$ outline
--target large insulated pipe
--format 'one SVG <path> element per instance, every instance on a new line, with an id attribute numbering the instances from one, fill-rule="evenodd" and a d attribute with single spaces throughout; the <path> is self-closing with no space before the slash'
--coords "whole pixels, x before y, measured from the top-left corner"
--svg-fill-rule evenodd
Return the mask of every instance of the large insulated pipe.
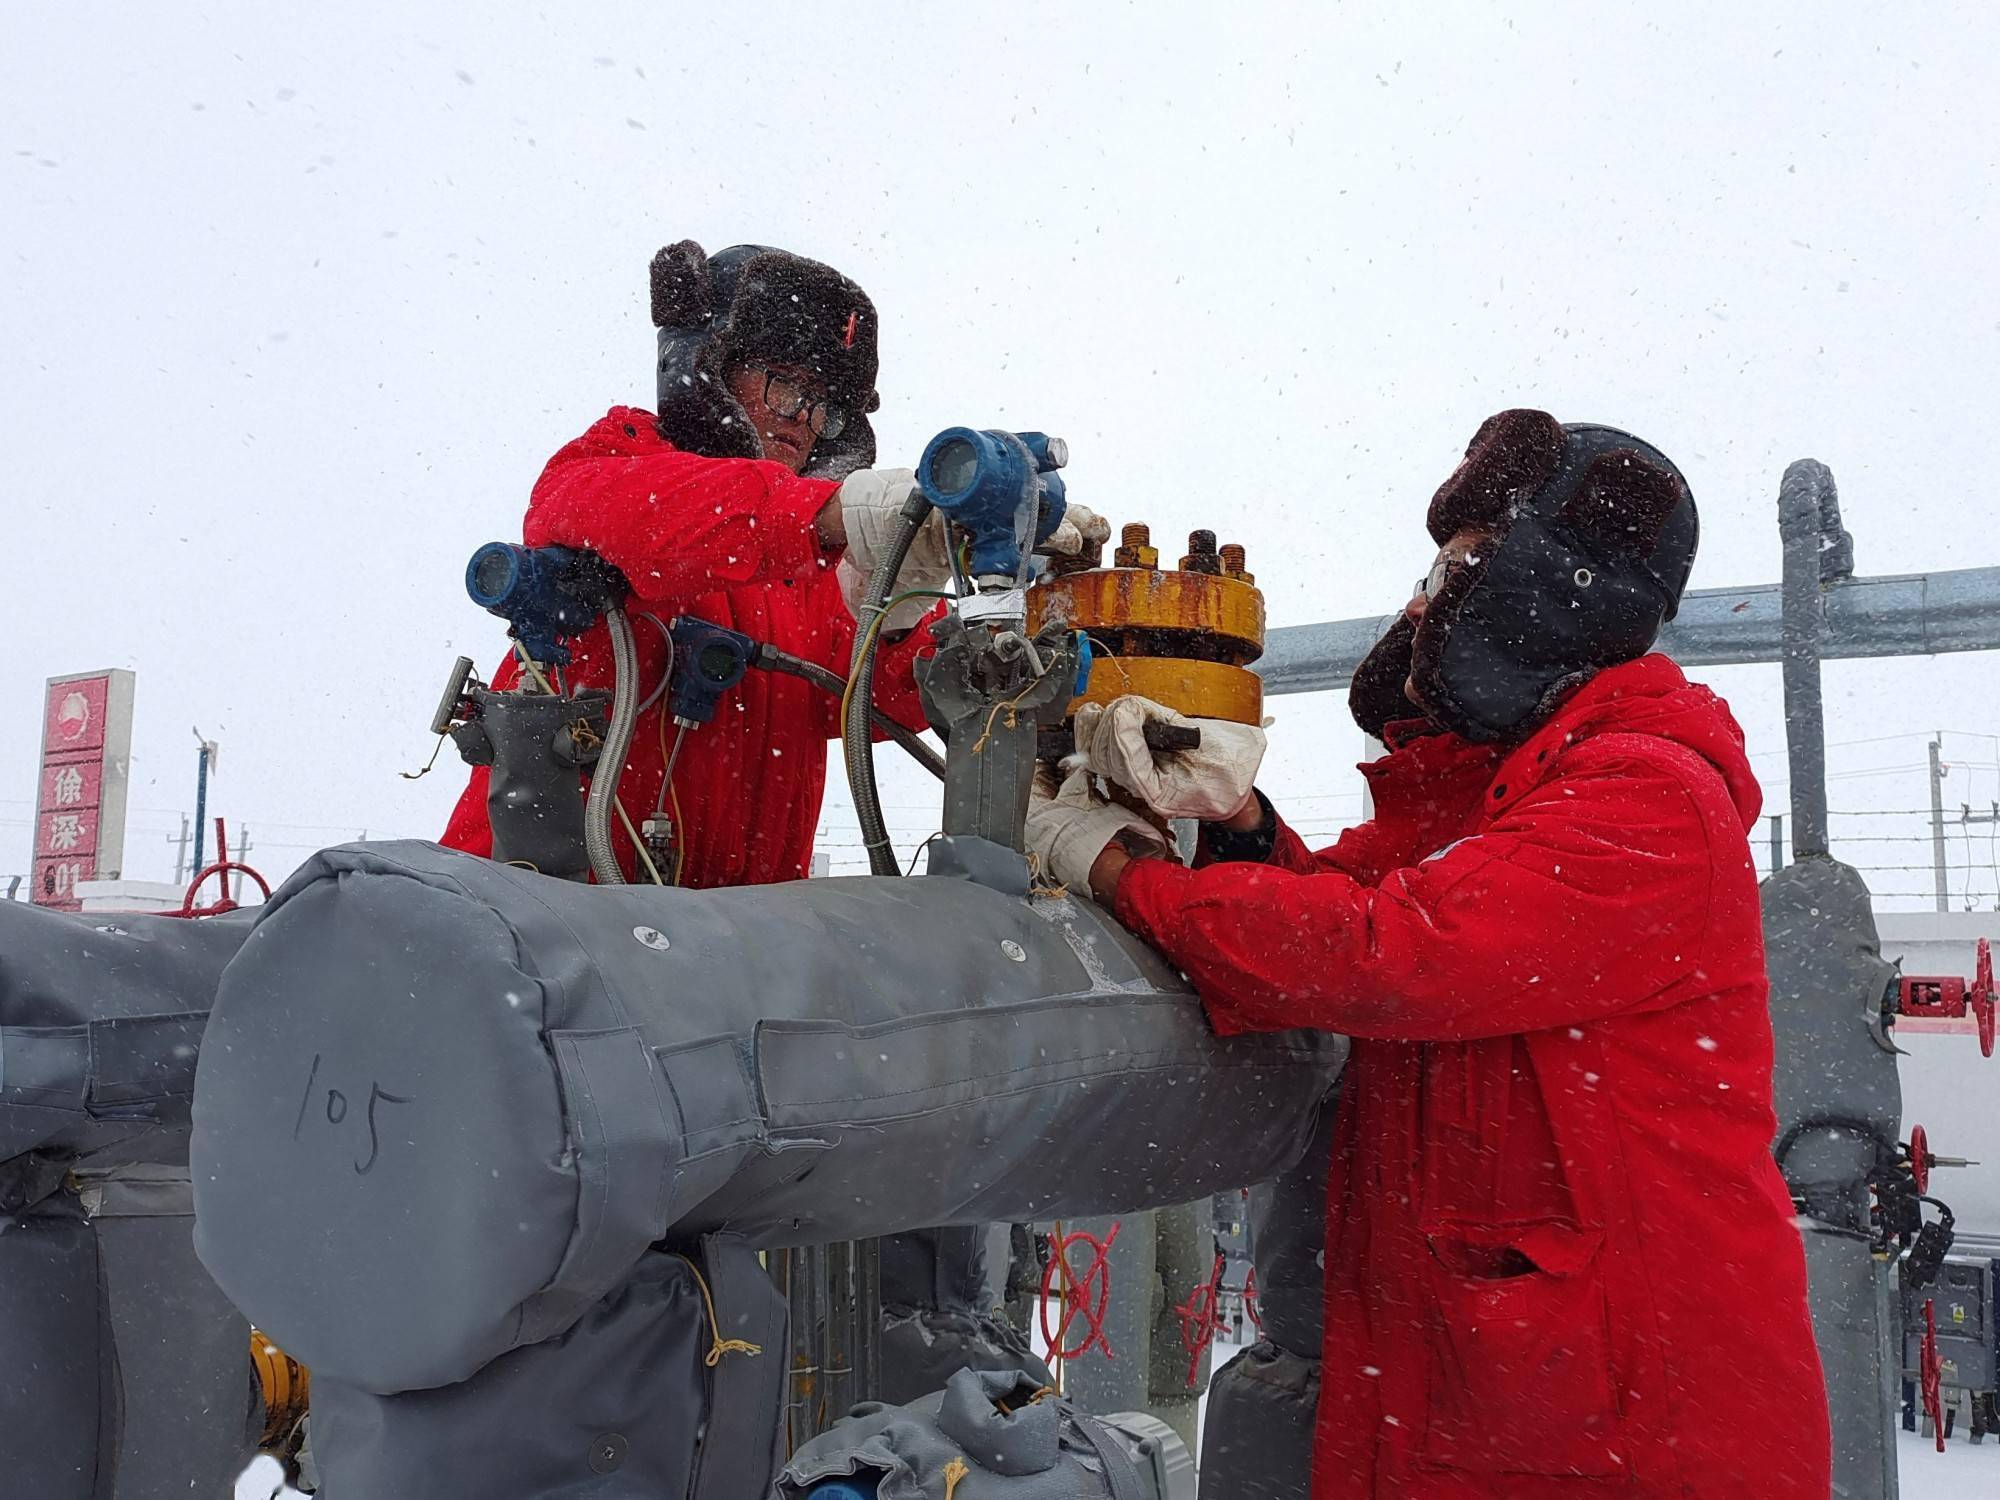
<path id="1" fill-rule="evenodd" d="M 255 937 L 226 969 L 203 1045 L 190 1146 L 201 1259 L 233 1302 L 316 1375 L 385 1394 L 458 1382 L 511 1348 L 556 1337 L 624 1281 L 653 1245 L 729 1230 L 759 1248 L 866 1238 L 926 1226 L 1124 1213 L 1189 1201 L 1277 1174 L 1302 1152 L 1344 1044 L 1310 1032 L 1218 1038 L 1191 988 L 1160 956 L 1092 905 L 1067 897 L 1017 898 L 964 879 L 830 879 L 711 891 L 564 882 L 422 842 L 346 846 L 315 855 L 262 910 Z"/>

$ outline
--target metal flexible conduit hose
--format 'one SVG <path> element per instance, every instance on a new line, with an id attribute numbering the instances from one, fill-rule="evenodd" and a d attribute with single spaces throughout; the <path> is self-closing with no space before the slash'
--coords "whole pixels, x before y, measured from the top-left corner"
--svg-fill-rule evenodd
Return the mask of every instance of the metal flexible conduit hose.
<path id="1" fill-rule="evenodd" d="M 844 691 L 846 684 L 840 676 L 830 670 L 769 645 L 763 645 L 755 662 L 761 669 L 785 673 L 809 682 L 838 698 Z M 940 780 L 944 778 L 945 766 L 942 758 L 915 733 L 880 710 L 871 708 L 872 725 L 907 751 L 916 761 Z"/>
<path id="2" fill-rule="evenodd" d="M 627 883 L 611 843 L 609 823 L 615 797 L 632 741 L 637 714 L 637 652 L 630 620 L 622 608 L 611 608 L 603 615 L 611 639 L 615 686 L 605 741 L 593 772 L 585 808 L 585 848 L 594 877 L 600 885 Z"/>
<path id="3" fill-rule="evenodd" d="M 856 643 L 848 675 L 853 685 L 842 730 L 843 760 L 873 875 L 897 877 L 901 872 L 882 813 L 874 771 L 870 725 L 875 654 L 881 630 L 869 628 L 884 611 L 900 569 L 933 508 L 928 498 L 916 491 L 904 505 L 901 528 L 869 578 L 857 624 Z"/>

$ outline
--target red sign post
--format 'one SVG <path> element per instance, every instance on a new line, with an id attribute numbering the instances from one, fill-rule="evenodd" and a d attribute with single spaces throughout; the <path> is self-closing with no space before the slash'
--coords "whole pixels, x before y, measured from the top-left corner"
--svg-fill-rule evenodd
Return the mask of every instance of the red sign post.
<path id="1" fill-rule="evenodd" d="M 49 679 L 46 686 L 31 898 L 37 904 L 73 911 L 80 909 L 79 881 L 113 879 L 121 875 L 135 683 L 134 673 L 122 668 Z"/>

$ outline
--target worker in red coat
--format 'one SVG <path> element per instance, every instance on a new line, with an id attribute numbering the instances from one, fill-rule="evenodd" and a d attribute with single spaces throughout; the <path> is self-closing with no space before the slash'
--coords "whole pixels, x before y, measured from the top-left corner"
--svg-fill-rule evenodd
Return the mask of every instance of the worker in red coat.
<path id="1" fill-rule="evenodd" d="M 670 662 L 664 623 L 683 613 L 736 630 L 845 677 L 855 637 L 855 613 L 864 582 L 892 537 L 914 482 L 909 470 L 872 470 L 876 446 L 868 414 L 879 406 L 876 309 L 859 287 L 830 267 L 778 250 L 743 244 L 708 257 L 691 241 L 663 249 L 652 263 L 652 309 L 658 337 L 658 414 L 618 406 L 552 458 L 532 490 L 522 540 L 589 549 L 618 567 L 632 586 L 641 693 L 655 700 L 639 718 L 618 794 L 635 827 L 657 809 L 672 823 L 671 860 L 683 885 L 720 888 L 806 876 L 824 789 L 827 740 L 840 734 L 837 698 L 799 678 L 754 670 L 724 697 L 712 721 L 690 732 L 663 787 L 672 730 L 666 697 L 654 694 Z M 911 729 L 925 726 L 910 667 L 929 639 L 916 629 L 934 601 L 918 598 L 890 612 L 875 678 L 877 705 Z M 487 769 L 476 768 L 441 841 L 481 855 L 491 854 Z M 932 515 L 899 574 L 901 588 L 942 588 L 950 578 L 942 518 Z M 574 645 L 569 687 L 611 687 L 610 637 L 601 623 Z M 622 822 L 613 820 L 612 839 L 628 879 L 647 879 Z M 510 688 L 518 673 L 511 658 L 494 681 Z"/>
<path id="2" fill-rule="evenodd" d="M 709 257 L 692 241 L 663 249 L 651 265 L 652 314 L 658 332 L 658 414 L 618 406 L 552 458 L 532 490 L 523 542 L 587 549 L 619 567 L 632 587 L 641 692 L 654 700 L 639 717 L 618 793 L 635 827 L 659 809 L 673 827 L 669 877 L 686 886 L 712 888 L 786 881 L 807 875 L 825 783 L 827 741 L 841 734 L 838 698 L 799 677 L 753 670 L 723 697 L 712 721 L 689 732 L 664 783 L 674 735 L 667 694 L 655 694 L 669 663 L 665 623 L 683 613 L 729 628 L 846 677 L 865 583 L 894 537 L 915 482 L 909 469 L 874 469 L 875 439 L 867 415 L 879 407 L 876 309 L 859 287 L 830 267 L 764 246 L 734 246 Z M 1046 1382 L 1047 1368 L 989 1319 L 970 1332 L 949 1314 L 928 1320 L 897 1306 L 885 1327 L 882 1353 L 887 1395 L 908 1400 L 943 1382 L 955 1363 L 1023 1370 Z M 874 680 L 876 706 L 910 729 L 926 726 L 911 668 L 931 642 L 922 625 L 936 601 L 918 596 L 886 614 Z M 492 854 L 487 768 L 475 768 L 441 842 L 484 856 Z M 898 573 L 900 590 L 940 590 L 952 579 L 943 519 L 933 512 Z M 612 686 L 610 636 L 601 623 L 572 645 L 567 687 Z M 893 1301 L 903 1269 L 938 1256 L 932 1230 L 889 1240 L 883 1258 Z M 1047 547 L 1075 552 L 1109 535 L 1104 521 L 1073 501 Z M 614 848 L 628 880 L 647 878 L 624 826 L 612 821 Z M 504 690 L 518 679 L 511 657 L 494 680 Z"/>
<path id="3" fill-rule="evenodd" d="M 1772 1053 L 1757 885 L 1747 838 L 1761 803 L 1736 724 L 1723 702 L 1648 648 L 1677 605 L 1695 552 L 1697 518 L 1684 478 L 1661 453 L 1626 433 L 1514 410 L 1487 421 L 1429 509 L 1439 559 L 1407 609 L 1355 675 L 1355 718 L 1390 751 L 1365 767 L 1375 815 L 1325 850 L 1311 853 L 1259 794 L 1205 829 L 1197 868 L 1166 860 L 1145 821 L 1074 783 L 1032 811 L 1030 840 L 1056 879 L 1089 888 L 1192 978 L 1218 1031 L 1324 1028 L 1353 1036 L 1330 1171 L 1325 1338 L 1312 1493 L 1316 1500 L 1685 1496 L 1825 1500 L 1831 1485 L 1825 1392 L 1807 1309 L 1805 1261 L 1787 1190 L 1773 1161 Z"/>

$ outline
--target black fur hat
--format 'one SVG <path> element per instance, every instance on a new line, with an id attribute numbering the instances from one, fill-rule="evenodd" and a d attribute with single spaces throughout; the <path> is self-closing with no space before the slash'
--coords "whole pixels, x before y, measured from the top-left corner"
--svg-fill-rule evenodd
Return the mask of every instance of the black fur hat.
<path id="1" fill-rule="evenodd" d="M 658 423 L 663 436 L 683 449 L 712 457 L 762 457 L 762 441 L 723 379 L 732 365 L 750 358 L 809 369 L 825 383 L 830 398 L 845 408 L 849 418 L 838 438 L 820 438 L 810 455 L 805 473 L 836 478 L 874 463 L 875 441 L 868 414 L 879 408 L 877 321 L 874 304 L 858 286 L 827 265 L 759 244 L 733 246 L 709 258 L 695 241 L 682 241 L 660 250 L 651 263 L 651 309 L 658 336 Z"/>
<path id="2" fill-rule="evenodd" d="M 1413 680 L 1431 719 L 1470 740 L 1508 742 L 1533 731 L 1569 692 L 1603 668 L 1643 656 L 1678 609 L 1698 545 L 1698 515 L 1684 475 L 1660 450 L 1619 429 L 1591 424 L 1560 424 L 1546 412 L 1521 409 L 1499 413 L 1480 426 L 1459 466 L 1431 500 L 1427 527 L 1440 546 L 1468 527 L 1490 531 L 1496 540 L 1476 565 L 1453 569 L 1416 629 L 1400 619 L 1357 671 L 1349 699 L 1358 723 L 1378 736 L 1392 710 L 1404 676 Z"/>

